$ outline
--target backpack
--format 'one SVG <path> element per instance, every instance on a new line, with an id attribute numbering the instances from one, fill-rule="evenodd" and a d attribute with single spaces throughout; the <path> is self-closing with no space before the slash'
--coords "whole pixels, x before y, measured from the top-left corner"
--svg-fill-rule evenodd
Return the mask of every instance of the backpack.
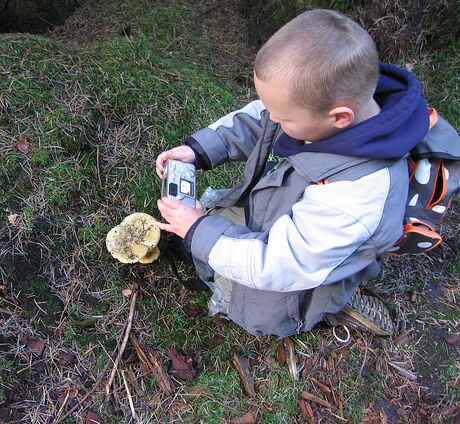
<path id="1" fill-rule="evenodd" d="M 454 196 L 460 189 L 460 138 L 455 129 L 432 108 L 428 108 L 428 112 L 430 120 L 429 130 L 424 138 L 409 154 L 407 158 L 409 177 L 408 194 L 403 223 L 403 233 L 399 240 L 386 252 L 391 255 L 399 256 L 409 254 L 421 254 L 432 250 L 442 242 L 442 238 L 436 229 L 440 224 Z M 315 184 L 326 184 L 331 181 L 346 180 L 354 173 L 354 177 L 359 177 L 383 168 L 391 164 L 392 160 L 377 160 L 364 162 L 342 168 L 333 166 Z"/>
<path id="2" fill-rule="evenodd" d="M 430 251 L 439 245 L 442 241 L 442 236 L 435 230 L 440 224 L 454 196 L 460 189 L 460 138 L 455 129 L 434 110 L 436 109 L 429 108 L 430 125 L 429 130 L 423 141 L 414 148 L 407 159 L 410 177 L 408 197 L 405 212 L 402 237 L 387 252 L 392 255 L 419 254 Z"/>

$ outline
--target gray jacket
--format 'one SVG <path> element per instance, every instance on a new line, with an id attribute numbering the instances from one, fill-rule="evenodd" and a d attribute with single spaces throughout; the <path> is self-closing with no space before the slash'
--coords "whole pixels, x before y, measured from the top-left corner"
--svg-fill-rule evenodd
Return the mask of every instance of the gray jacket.
<path id="1" fill-rule="evenodd" d="M 223 216 L 210 215 L 200 220 L 194 228 L 191 241 L 191 252 L 200 277 L 209 282 L 215 271 L 234 282 L 228 317 L 254 334 L 275 334 L 283 336 L 310 329 L 328 312 L 337 313 L 348 300 L 357 284 L 376 276 L 379 269 L 376 262 L 378 255 L 386 251 L 401 235 L 408 181 L 406 161 L 387 162 L 323 153 L 302 152 L 282 159 L 274 171 L 261 178 L 269 154 L 273 144 L 282 132 L 280 126 L 269 119 L 269 115 L 261 101 L 256 101 L 194 134 L 190 143 L 194 149 L 204 153 L 212 168 L 228 161 L 247 161 L 243 180 L 213 207 L 218 208 L 242 206 L 248 198 L 250 217 L 247 226 L 236 225 Z M 328 184 L 320 185 L 315 183 L 328 178 Z"/>

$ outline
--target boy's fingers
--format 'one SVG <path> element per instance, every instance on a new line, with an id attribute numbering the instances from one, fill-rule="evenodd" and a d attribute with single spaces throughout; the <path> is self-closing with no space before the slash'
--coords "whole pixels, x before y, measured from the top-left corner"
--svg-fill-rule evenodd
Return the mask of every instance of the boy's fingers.
<path id="1" fill-rule="evenodd" d="M 160 221 L 155 221 L 155 225 L 162 230 L 170 232 L 173 232 L 173 228 L 171 224 L 164 223 L 158 222 Z"/>
<path id="2" fill-rule="evenodd" d="M 176 210 L 182 209 L 185 206 L 179 201 L 175 200 L 165 197 L 164 197 L 159 200 L 158 206 L 162 205 L 170 208 Z"/>

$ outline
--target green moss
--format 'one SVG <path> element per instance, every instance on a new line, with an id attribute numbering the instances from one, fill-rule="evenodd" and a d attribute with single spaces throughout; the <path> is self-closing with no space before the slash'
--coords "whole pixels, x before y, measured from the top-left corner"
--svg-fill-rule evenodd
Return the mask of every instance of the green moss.
<path id="1" fill-rule="evenodd" d="M 436 56 L 431 67 L 424 69 L 425 89 L 429 103 L 434 107 L 456 128 L 460 130 L 460 85 L 458 79 L 458 70 L 460 66 L 460 40 L 456 43 L 445 49 L 439 51 Z"/>
<path id="2" fill-rule="evenodd" d="M 57 162 L 50 167 L 48 172 L 47 183 L 45 187 L 45 193 L 50 203 L 55 206 L 62 207 L 70 200 L 71 196 L 76 195 L 81 189 L 81 183 L 90 178 L 88 166 L 82 164 L 74 159 L 71 159 L 67 161 Z"/>
<path id="3" fill-rule="evenodd" d="M 49 165 L 52 161 L 52 156 L 51 152 L 49 148 L 42 147 L 38 147 L 33 150 L 31 154 L 31 158 L 34 163 L 39 167 L 43 167 Z"/>
<path id="4" fill-rule="evenodd" d="M 21 172 L 19 157 L 13 153 L 7 153 L 5 154 L 0 154 L 0 205 L 8 202 L 11 197 L 13 193 L 12 192 L 20 176 Z"/>
<path id="5" fill-rule="evenodd" d="M 206 423 L 219 423 L 228 421 L 232 418 L 236 418 L 237 416 L 244 415 L 247 402 L 243 393 L 238 373 L 234 369 L 230 369 L 225 373 L 208 370 L 200 375 L 196 381 L 196 385 L 204 390 L 210 396 L 200 396 L 193 404 L 194 413 L 188 418 L 193 422 L 206 416 Z M 222 399 L 234 400 L 232 402 L 221 402 Z M 239 398 L 240 402 L 234 402 Z"/>
<path id="6" fill-rule="evenodd" d="M 136 173 L 132 175 L 130 180 L 127 183 L 128 191 L 132 197 L 132 203 L 136 211 L 141 211 L 159 217 L 156 205 L 156 200 L 161 197 L 160 194 L 160 188 L 161 182 L 152 166 L 142 165 L 138 167 L 138 168 Z"/>
<path id="7" fill-rule="evenodd" d="M 16 363 L 6 354 L 0 351 L 0 403 L 6 401 L 5 389 L 12 384 L 14 384 L 17 367 Z"/>
<path id="8" fill-rule="evenodd" d="M 22 210 L 24 222 L 27 229 L 27 230 L 31 231 L 33 228 L 35 224 L 37 217 L 37 212 L 34 208 L 27 206 Z"/>
<path id="9" fill-rule="evenodd" d="M 106 235 L 110 229 L 109 226 L 106 225 L 100 220 L 93 225 L 84 225 L 78 228 L 77 232 L 77 236 L 80 244 L 83 249 L 85 257 L 88 261 L 93 261 L 99 258 L 106 253 L 105 240 Z"/>
<path id="10" fill-rule="evenodd" d="M 452 267 L 455 274 L 458 278 L 460 275 L 460 254 L 457 254 L 454 260 Z"/>
<path id="11" fill-rule="evenodd" d="M 102 290 L 108 302 L 91 309 L 91 315 L 110 315 L 128 308 L 120 292 L 131 283 L 131 277 L 142 270 L 159 285 L 147 285 L 138 301 L 136 323 L 152 335 L 151 343 L 161 350 L 181 347 L 198 361 L 200 374 L 192 384 L 203 388 L 210 396 L 200 396 L 191 403 L 192 412 L 182 420 L 192 423 L 202 420 L 218 424 L 246 414 L 249 404 L 230 359 L 237 343 L 248 356 L 267 342 L 250 336 L 233 322 L 222 327 L 207 316 L 208 293 L 184 294 L 170 276 L 169 263 L 162 257 L 152 268 L 119 265 L 106 251 L 104 241 L 108 229 L 134 210 L 147 212 L 157 217 L 156 200 L 159 195 L 159 181 L 154 171 L 154 158 L 163 150 L 181 144 L 186 136 L 237 107 L 239 91 L 226 89 L 219 72 L 233 78 L 231 67 L 239 60 L 225 59 L 219 68 L 212 66 L 222 52 L 202 42 L 209 25 L 196 23 L 202 16 L 201 6 L 160 0 L 150 7 L 146 2 L 112 0 L 97 12 L 112 19 L 122 29 L 129 26 L 134 36 L 108 35 L 103 42 L 76 50 L 40 37 L 0 35 L 0 104 L 8 104 L 9 112 L 0 116 L 0 137 L 8 141 L 0 145 L 0 206 L 4 209 L 15 207 L 23 213 L 26 229 L 33 229 L 38 217 L 50 217 L 51 228 L 43 228 L 48 250 L 39 251 L 42 230 L 13 234 L 14 239 L 37 247 L 37 256 L 43 254 L 47 266 L 59 271 L 63 262 L 75 259 L 75 272 L 79 276 L 94 268 L 101 270 L 101 277 L 88 282 L 89 290 Z M 254 401 L 271 409 L 261 408 L 261 423 L 295 422 L 299 392 L 308 381 L 293 383 L 285 365 L 275 369 L 251 368 L 255 378 L 264 381 Z M 455 72 L 459 54 L 458 44 L 439 49 L 432 67 L 420 66 L 430 102 L 454 125 L 459 125 L 458 78 Z M 76 347 L 81 357 L 91 348 L 99 359 L 90 372 L 95 376 L 108 358 L 99 343 L 110 353 L 115 346 L 117 326 L 86 325 L 77 299 L 71 299 L 67 317 L 62 324 L 64 342 L 69 347 Z M 339 389 L 347 404 L 346 415 L 358 423 L 364 408 L 382 396 L 383 378 L 376 373 L 365 379 L 356 375 L 363 362 L 362 354 L 351 352 L 341 363 L 353 358 Z M 278 27 L 304 8 L 320 6 L 343 10 L 366 1 L 303 1 L 283 2 L 272 0 L 265 2 L 267 22 Z M 63 308 L 49 292 L 51 286 L 33 277 L 22 291 L 25 300 L 36 299 L 49 314 L 51 326 L 56 323 L 56 313 Z M 228 164 L 199 177 L 199 192 L 209 185 L 215 188 L 229 187 L 241 179 L 241 167 Z M 21 316 L 31 321 L 33 328 L 41 328 L 44 316 L 31 304 L 21 310 Z M 315 352 L 324 334 L 316 330 L 296 337 Z M 32 149 L 25 155 L 18 151 L 15 142 L 19 133 L 26 133 Z M 190 302 L 203 312 L 192 319 L 182 310 L 183 302 Z M 226 337 L 223 343 L 211 349 L 205 343 L 218 333 Z M 459 317 L 449 310 L 437 313 L 432 319 L 455 320 Z M 170 417 L 157 408 L 152 419 L 166 422 Z M 122 420 L 109 412 L 103 409 L 107 423 Z M 449 364 L 444 377 L 448 385 L 455 369 Z M 9 234 L 8 222 L 5 215 L 0 224 L 3 234 Z M 147 387 L 152 394 L 157 388 L 153 378 L 148 378 Z M 0 260 L 3 276 L 16 271 L 4 264 Z M 416 280 L 411 289 L 421 290 L 425 283 Z M 414 321 L 419 312 L 413 304 L 413 313 L 407 319 Z M 460 273 L 459 257 L 451 266 Z M 193 272 L 181 264 L 181 273 Z M 0 363 L 0 371 L 11 368 Z M 241 64 L 240 74 L 247 72 Z M 166 292 L 170 298 L 160 298 Z M 272 355 L 277 347 L 273 342 Z"/>
<path id="12" fill-rule="evenodd" d="M 372 371 L 368 377 L 364 378 L 358 375 L 360 367 L 359 362 L 361 359 L 358 355 L 354 355 L 349 358 L 355 364 L 350 367 L 350 372 L 342 376 L 341 381 L 341 386 L 344 391 L 345 416 L 350 419 L 356 424 L 360 423 L 363 412 L 367 407 L 385 396 L 383 385 L 384 377 Z"/>
<path id="13" fill-rule="evenodd" d="M 283 369 L 265 376 L 267 383 L 261 390 L 260 395 L 266 401 L 270 408 L 262 413 L 262 422 L 267 423 L 272 423 L 293 422 L 294 418 L 298 415 L 298 403 L 300 399 L 300 392 L 305 384 L 299 381 L 297 382 L 293 381 L 287 369 Z"/>

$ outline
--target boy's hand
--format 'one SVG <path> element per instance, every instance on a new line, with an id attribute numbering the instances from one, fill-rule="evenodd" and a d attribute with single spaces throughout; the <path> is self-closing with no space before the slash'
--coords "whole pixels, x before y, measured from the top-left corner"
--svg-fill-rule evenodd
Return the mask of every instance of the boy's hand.
<path id="1" fill-rule="evenodd" d="M 160 178 L 162 178 L 166 161 L 171 159 L 178 160 L 188 163 L 194 163 L 196 159 L 194 151 L 190 147 L 186 145 L 182 145 L 163 152 L 157 157 L 156 162 L 156 172 Z"/>
<path id="2" fill-rule="evenodd" d="M 168 223 L 164 223 L 156 222 L 156 225 L 162 230 L 174 233 L 183 239 L 190 228 L 198 218 L 204 215 L 201 205 L 198 202 L 196 208 L 192 208 L 179 201 L 163 197 L 157 201 L 157 205 L 160 212 L 163 217 Z"/>

